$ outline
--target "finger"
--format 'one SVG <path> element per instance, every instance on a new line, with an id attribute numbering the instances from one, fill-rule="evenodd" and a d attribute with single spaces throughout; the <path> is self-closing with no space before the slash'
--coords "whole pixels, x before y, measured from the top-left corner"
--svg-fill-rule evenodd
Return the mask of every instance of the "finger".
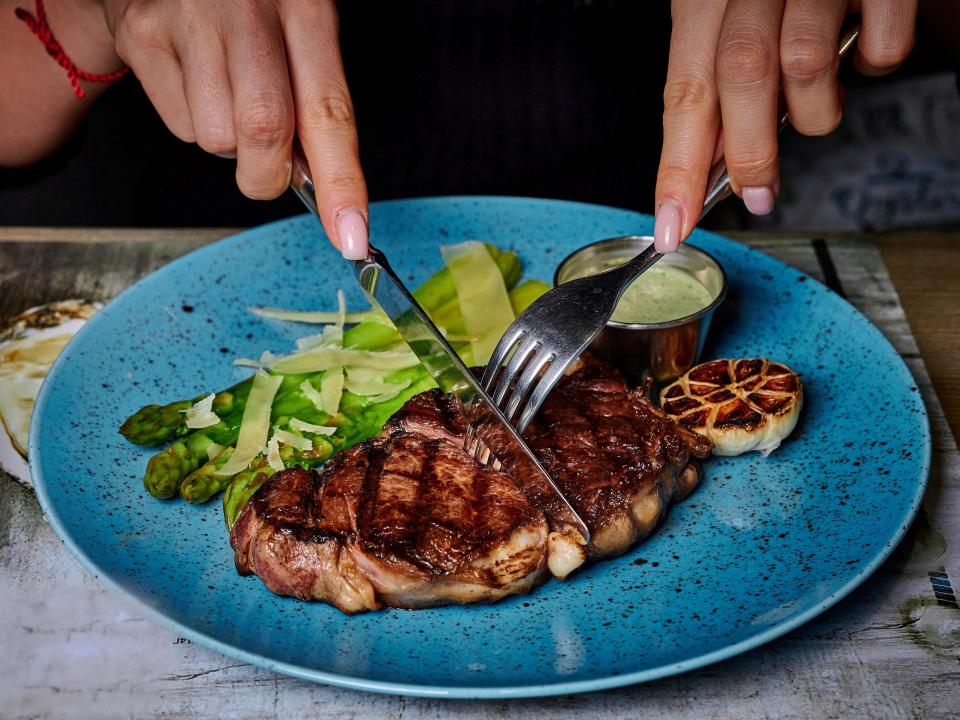
<path id="1" fill-rule="evenodd" d="M 917 0 L 861 0 L 861 28 L 854 60 L 857 69 L 865 75 L 874 76 L 883 75 L 893 71 L 908 57 L 914 46 L 917 9 Z"/>
<path id="2" fill-rule="evenodd" d="M 717 147 L 720 116 L 714 77 L 714 63 L 719 32 L 723 16 L 723 3 L 710 0 L 683 0 L 674 2 L 672 8 L 673 23 L 667 76 L 664 88 L 663 141 L 655 198 L 656 218 L 654 233 L 655 245 L 660 252 L 672 252 L 691 232 L 700 214 L 704 199 L 706 182 L 713 156 Z"/>
<path id="3" fill-rule="evenodd" d="M 725 157 L 732 187 L 743 199 L 748 210 L 757 215 L 767 214 L 773 209 L 775 188 L 778 182 L 777 143 L 777 120 L 779 81 L 779 37 L 784 0 L 729 0 L 721 29 L 717 60 L 717 82 L 724 132 Z"/>
<path id="4" fill-rule="evenodd" d="M 234 122 L 237 144 L 237 183 L 243 194 L 255 199 L 272 199 L 284 192 L 289 185 L 292 163 L 292 143 L 294 131 L 294 109 L 280 21 L 273 12 L 258 14 L 250 13 L 237 16 L 232 29 L 233 37 L 227 47 L 227 59 L 234 100 Z"/>
<path id="5" fill-rule="evenodd" d="M 781 28 L 780 53 L 782 84 L 792 127 L 804 135 L 825 135 L 837 128 L 842 112 L 837 77 L 839 36 L 847 4 L 846 0 L 787 0 Z"/>
<path id="6" fill-rule="evenodd" d="M 185 98 L 182 69 L 163 18 L 153 7 L 133 6 L 119 18 L 113 18 L 112 28 L 115 36 L 117 54 L 138 78 L 147 96 L 170 131 L 181 140 L 191 142 L 195 140 L 189 109 Z"/>
<path id="7" fill-rule="evenodd" d="M 352 103 L 346 81 L 339 50 L 337 17 L 333 3 L 328 1 L 300 7 L 296 16 L 283 17 L 285 35 L 295 101 L 297 131 L 312 173 L 322 223 L 333 244 L 349 259 L 366 258 L 368 245 L 367 190 L 360 164 L 357 134 Z"/>
<path id="8" fill-rule="evenodd" d="M 214 25 L 185 28 L 184 36 L 175 38 L 175 44 L 179 56 L 183 59 L 184 77 L 184 90 L 197 143 L 207 152 L 224 155 L 233 154 L 236 149 L 234 126 L 231 83 L 227 68 L 225 47 Z"/>

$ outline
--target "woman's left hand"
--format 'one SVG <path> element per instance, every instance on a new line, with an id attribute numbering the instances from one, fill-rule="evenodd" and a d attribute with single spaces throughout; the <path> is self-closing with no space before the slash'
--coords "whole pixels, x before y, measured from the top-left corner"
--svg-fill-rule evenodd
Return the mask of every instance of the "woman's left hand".
<path id="1" fill-rule="evenodd" d="M 918 0 L 681 0 L 672 1 L 673 26 L 667 77 L 664 92 L 664 140 L 657 182 L 655 241 L 660 252 L 671 252 L 690 234 L 701 213 L 710 166 L 723 154 L 734 192 L 741 197 L 749 211 L 760 216 L 772 211 L 779 186 L 777 129 L 779 93 L 782 86 L 792 126 L 804 135 L 825 135 L 835 130 L 841 119 L 841 95 L 837 79 L 839 35 L 847 12 L 861 11 L 861 30 L 854 64 L 866 75 L 880 75 L 896 69 L 913 50 Z"/>

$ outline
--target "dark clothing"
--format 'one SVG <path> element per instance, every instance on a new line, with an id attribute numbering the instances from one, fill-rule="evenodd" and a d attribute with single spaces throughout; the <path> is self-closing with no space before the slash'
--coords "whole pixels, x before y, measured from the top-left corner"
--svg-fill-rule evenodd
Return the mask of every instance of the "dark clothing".
<path id="1" fill-rule="evenodd" d="M 651 211 L 661 140 L 662 93 L 670 34 L 669 2 L 665 0 L 406 0 L 402 2 L 349 1 L 340 4 L 343 54 L 358 121 L 361 155 L 371 199 L 450 194 L 509 194 L 571 199 Z M 235 187 L 233 161 L 214 157 L 173 137 L 165 128 L 133 77 L 126 77 L 104 94 L 69 145 L 48 161 L 27 170 L 0 171 L 0 224 L 152 226 L 246 226 L 304 212 L 291 193 L 269 203 L 246 200 Z M 712 213 L 707 225 L 735 226 L 739 206 L 729 205 Z M 917 47 L 936 57 L 936 46 L 920 41 Z M 841 77 L 845 83 L 861 82 L 846 69 Z"/>
<path id="2" fill-rule="evenodd" d="M 372 200 L 438 194 L 515 194 L 576 199 L 650 210 L 660 145 L 660 97 L 669 39 L 668 2 L 484 0 L 380 2 L 354 1 L 340 4 L 343 55 L 356 108 L 362 160 Z M 266 204 L 245 199 L 235 187 L 234 162 L 211 156 L 174 138 L 164 127 L 133 77 L 126 77 L 101 98 L 67 148 L 48 161 L 22 171 L 0 171 L 0 224 L 155 226 L 244 226 L 304 212 L 291 194 Z"/>

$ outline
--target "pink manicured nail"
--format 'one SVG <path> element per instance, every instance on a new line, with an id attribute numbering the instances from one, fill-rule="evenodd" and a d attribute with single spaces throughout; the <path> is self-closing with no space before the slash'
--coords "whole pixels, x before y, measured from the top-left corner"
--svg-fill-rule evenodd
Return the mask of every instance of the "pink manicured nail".
<path id="1" fill-rule="evenodd" d="M 654 231 L 654 245 L 659 253 L 670 253 L 676 251 L 679 245 L 681 228 L 681 213 L 679 205 L 671 200 L 663 200 L 657 212 Z"/>
<path id="2" fill-rule="evenodd" d="M 358 210 L 348 209 L 339 212 L 336 222 L 336 229 L 342 255 L 345 259 L 352 260 L 364 259 L 368 253 L 368 231 L 367 224 L 363 216 Z"/>
<path id="3" fill-rule="evenodd" d="M 748 211 L 755 215 L 764 215 L 768 214 L 773 210 L 774 204 L 774 195 L 771 188 L 765 186 L 761 187 L 746 187 L 742 188 L 742 199 Z"/>

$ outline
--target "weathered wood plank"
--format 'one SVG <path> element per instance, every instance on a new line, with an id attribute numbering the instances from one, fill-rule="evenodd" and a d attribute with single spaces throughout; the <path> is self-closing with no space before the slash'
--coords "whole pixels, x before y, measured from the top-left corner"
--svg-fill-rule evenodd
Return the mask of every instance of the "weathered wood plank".
<path id="1" fill-rule="evenodd" d="M 463 718 L 536 720 L 580 717 L 767 718 L 947 718 L 960 716 L 960 610 L 936 604 L 927 573 L 942 568 L 960 578 L 957 538 L 960 525 L 960 459 L 880 256 L 870 245 L 851 239 L 829 243 L 840 281 L 852 302 L 869 316 L 905 356 L 930 410 L 935 442 L 934 467 L 922 514 L 904 543 L 876 574 L 839 605 L 780 640 L 722 664 L 659 682 L 595 694 L 514 702 L 451 702 L 369 695 L 298 681 L 244 665 L 180 639 L 143 618 L 127 599 L 111 594 L 74 562 L 41 517 L 34 496 L 8 478 L 0 476 L 0 604 L 4 652 L 0 656 L 0 715 L 7 717 L 119 718 L 161 715 L 172 718 L 282 718 L 304 716 L 323 718 Z M 144 243 L 99 242 L 90 244 L 0 242 L 0 316 L 41 301 L 79 294 L 105 300 L 143 274 L 205 240 L 198 238 Z M 819 278 L 822 274 L 808 238 L 748 240 L 752 244 Z M 53 259 L 65 269 L 49 269 Z"/>
<path id="2" fill-rule="evenodd" d="M 140 278 L 183 254 L 209 242 L 210 238 L 190 235 L 177 239 L 165 239 L 149 242 L 108 241 L 92 243 L 54 241 L 38 244 L 31 242 L 0 242 L 0 318 L 4 318 L 41 303 L 75 297 L 98 301 L 110 300 Z"/>
<path id="3" fill-rule="evenodd" d="M 69 227 L 58 228 L 23 226 L 0 227 L 0 242 L 27 242 L 36 243 L 59 242 L 84 243 L 118 242 L 122 243 L 141 242 L 153 243 L 160 242 L 190 243 L 203 242 L 211 242 L 239 231 L 242 228 L 103 228 Z"/>

